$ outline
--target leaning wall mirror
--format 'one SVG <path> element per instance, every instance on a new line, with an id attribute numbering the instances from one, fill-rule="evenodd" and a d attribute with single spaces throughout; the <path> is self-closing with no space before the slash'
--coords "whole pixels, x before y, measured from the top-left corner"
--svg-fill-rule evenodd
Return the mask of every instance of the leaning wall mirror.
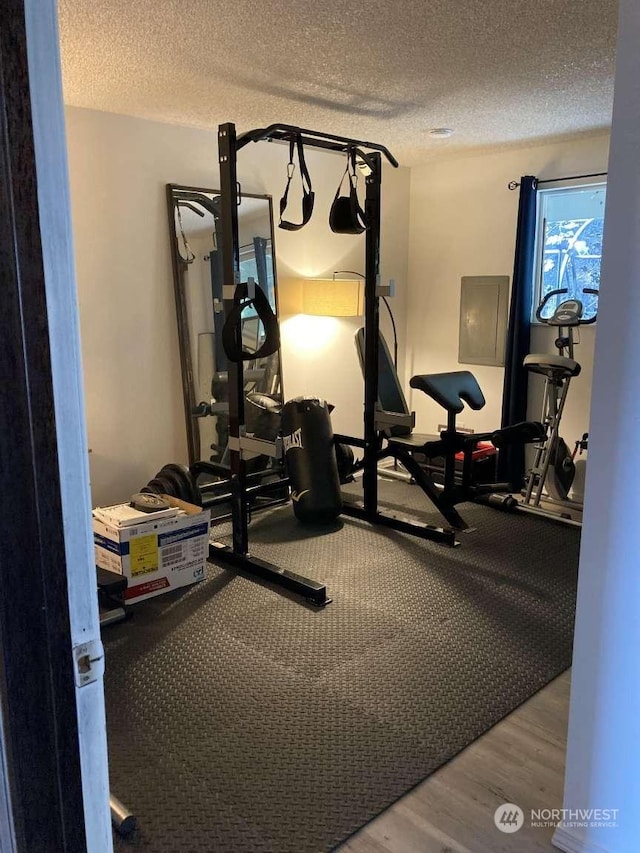
<path id="1" fill-rule="evenodd" d="M 219 191 L 168 184 L 167 191 L 169 221 L 189 460 L 189 464 L 204 460 L 226 465 L 228 430 L 227 358 L 222 343 L 222 329 L 224 324 L 221 227 Z M 273 310 L 277 313 L 277 283 L 271 196 L 242 193 L 238 210 L 240 245 L 240 271 L 243 282 L 252 277 L 267 296 Z M 265 395 L 280 403 L 284 401 L 280 352 L 268 356 L 245 363 L 245 394 L 249 401 L 259 399 L 256 395 Z M 242 314 L 243 349 L 256 352 L 264 339 L 264 329 L 253 308 L 249 306 Z M 251 414 L 249 403 L 247 414 L 248 426 Z"/>

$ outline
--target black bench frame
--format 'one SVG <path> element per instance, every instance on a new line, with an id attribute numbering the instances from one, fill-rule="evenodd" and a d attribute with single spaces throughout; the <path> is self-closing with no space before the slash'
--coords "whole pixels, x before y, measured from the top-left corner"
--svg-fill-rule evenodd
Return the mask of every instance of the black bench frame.
<path id="1" fill-rule="evenodd" d="M 404 424 L 388 426 L 380 431 L 376 464 L 390 457 L 400 462 L 415 482 L 425 493 L 446 521 L 455 529 L 464 530 L 469 527 L 454 506 L 459 503 L 469 501 L 481 501 L 495 494 L 511 492 L 509 483 L 476 483 L 473 476 L 473 454 L 480 442 L 491 442 L 496 448 L 514 442 L 528 442 L 539 441 L 544 432 L 544 426 L 536 422 L 528 422 L 490 432 L 466 434 L 456 430 L 456 416 L 463 411 L 465 403 L 475 410 L 484 408 L 485 399 L 475 377 L 468 371 L 458 371 L 446 374 L 418 375 L 411 378 L 410 387 L 424 392 L 447 411 L 447 428 L 437 436 L 413 434 L 413 416 L 409 409 L 387 346 L 382 334 L 378 331 L 378 413 L 386 415 L 391 423 L 393 414 L 404 420 Z M 415 453 L 430 459 L 444 457 L 444 480 L 440 487 L 416 458 Z M 365 380 L 367 367 L 365 354 L 366 332 L 364 328 L 356 333 L 356 344 Z M 463 456 L 462 472 L 457 472 L 456 455 L 461 452 Z"/>

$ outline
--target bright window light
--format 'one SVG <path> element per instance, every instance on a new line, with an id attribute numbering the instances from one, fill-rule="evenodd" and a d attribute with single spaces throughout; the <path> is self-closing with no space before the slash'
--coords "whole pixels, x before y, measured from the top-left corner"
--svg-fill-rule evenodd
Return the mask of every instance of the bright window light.
<path id="1" fill-rule="evenodd" d="M 545 308 L 543 316 L 550 317 L 560 302 L 571 298 L 580 300 L 583 305 L 583 317 L 590 320 L 597 312 L 597 295 L 584 292 L 585 288 L 599 289 L 606 192 L 606 183 L 538 190 L 537 204 L 536 255 L 532 319 L 535 323 L 535 311 L 546 294 L 553 290 L 566 289 L 567 292 L 551 298 Z"/>

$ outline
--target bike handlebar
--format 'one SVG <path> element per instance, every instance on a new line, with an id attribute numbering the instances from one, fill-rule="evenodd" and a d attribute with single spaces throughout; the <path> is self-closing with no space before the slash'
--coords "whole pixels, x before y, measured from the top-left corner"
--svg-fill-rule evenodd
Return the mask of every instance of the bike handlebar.
<path id="1" fill-rule="evenodd" d="M 549 291 L 540 303 L 536 311 L 536 318 L 539 322 L 547 324 L 548 322 L 548 318 L 542 318 L 542 312 L 549 301 L 552 297 L 568 293 L 568 288 L 561 288 Z M 594 324 L 597 318 L 597 312 L 591 319 L 580 319 L 579 324 L 580 325 Z M 582 293 L 587 294 L 599 295 L 599 289 L 593 288 L 583 288 Z"/>

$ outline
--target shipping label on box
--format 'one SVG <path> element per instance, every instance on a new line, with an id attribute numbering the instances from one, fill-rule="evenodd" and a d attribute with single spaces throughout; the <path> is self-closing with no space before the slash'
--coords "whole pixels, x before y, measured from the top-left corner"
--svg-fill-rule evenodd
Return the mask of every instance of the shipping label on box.
<path id="1" fill-rule="evenodd" d="M 186 504 L 180 503 L 181 512 L 175 517 L 155 519 L 151 513 L 148 518 L 133 526 L 120 527 L 105 520 L 105 516 L 96 509 L 93 519 L 96 564 L 100 567 L 123 574 L 129 580 L 125 595 L 126 601 L 139 601 L 201 580 L 205 577 L 208 551 L 210 511 Z"/>

